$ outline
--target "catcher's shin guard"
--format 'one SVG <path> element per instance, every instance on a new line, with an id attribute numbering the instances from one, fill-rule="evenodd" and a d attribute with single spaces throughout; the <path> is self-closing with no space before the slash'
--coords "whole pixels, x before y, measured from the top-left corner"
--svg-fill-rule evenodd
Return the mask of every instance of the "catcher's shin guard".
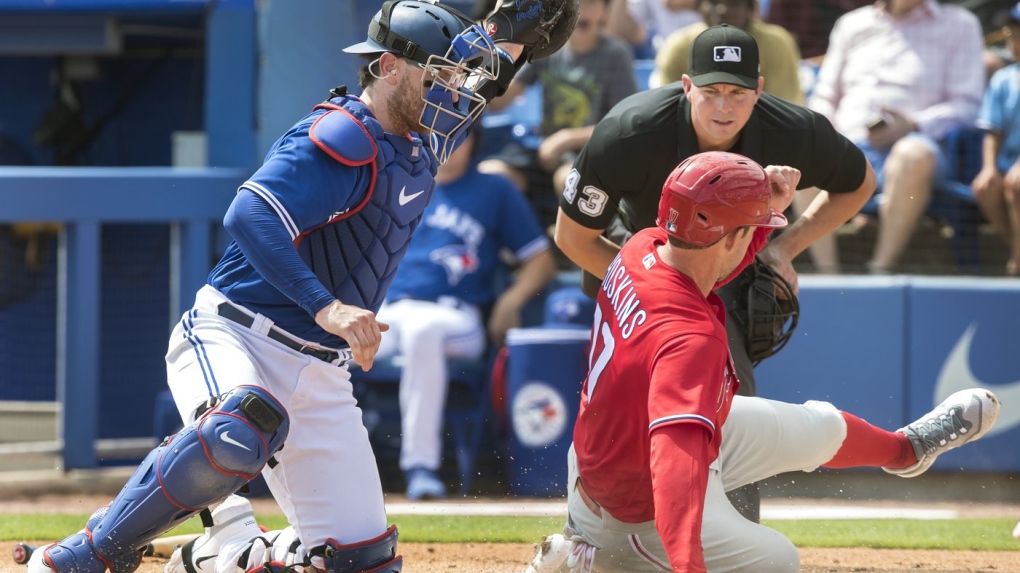
<path id="1" fill-rule="evenodd" d="M 332 539 L 327 540 L 326 544 L 312 550 L 313 558 L 317 556 L 325 558 L 326 563 L 326 570 L 338 573 L 400 573 L 402 566 L 402 557 L 396 554 L 396 548 L 398 536 L 396 526 L 391 526 L 386 532 L 376 538 L 348 545 L 342 545 Z"/>
<path id="2" fill-rule="evenodd" d="M 289 430 L 289 422 L 284 407 L 264 389 L 253 386 L 239 386 L 222 396 L 194 422 L 150 452 L 103 514 L 95 514 L 84 531 L 46 549 L 46 565 L 60 573 L 88 573 L 104 571 L 107 567 L 114 573 L 128 573 L 137 567 L 138 559 L 128 560 L 153 539 L 234 492 L 257 475 L 282 446 Z M 79 543 L 81 535 L 86 535 L 89 543 Z"/>

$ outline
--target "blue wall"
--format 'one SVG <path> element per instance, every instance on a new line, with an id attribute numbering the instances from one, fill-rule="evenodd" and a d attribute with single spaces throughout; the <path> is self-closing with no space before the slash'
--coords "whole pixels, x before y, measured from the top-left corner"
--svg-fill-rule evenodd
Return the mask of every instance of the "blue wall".
<path id="1" fill-rule="evenodd" d="M 801 323 L 784 351 L 762 363 L 757 370 L 759 392 L 762 396 L 795 402 L 821 398 L 884 428 L 897 429 L 919 417 L 956 390 L 978 386 L 993 390 L 1004 404 L 997 425 L 980 441 L 940 457 L 933 467 L 938 470 L 1020 471 L 1020 449 L 1013 447 L 1020 437 L 1020 354 L 1017 350 L 1016 317 L 1020 316 L 1020 281 L 1003 279 L 936 278 L 801 277 Z"/>

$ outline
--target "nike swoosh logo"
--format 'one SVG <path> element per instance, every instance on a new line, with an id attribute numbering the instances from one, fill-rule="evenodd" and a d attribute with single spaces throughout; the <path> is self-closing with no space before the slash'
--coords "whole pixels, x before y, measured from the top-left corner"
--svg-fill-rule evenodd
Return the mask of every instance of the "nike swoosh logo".
<path id="1" fill-rule="evenodd" d="M 248 447 L 229 437 L 229 431 L 225 431 L 220 435 L 220 439 L 225 442 L 236 446 L 246 450 L 251 451 Z"/>
<path id="2" fill-rule="evenodd" d="M 405 205 L 420 195 L 424 193 L 424 190 L 409 195 L 405 195 L 406 187 L 405 185 L 401 190 L 398 197 L 398 201 L 401 206 Z"/>
<path id="3" fill-rule="evenodd" d="M 934 404 L 938 404 L 950 395 L 960 390 L 977 387 L 990 389 L 1003 404 L 1013 404 L 1020 403 L 1020 380 L 1008 384 L 990 385 L 982 382 L 973 373 L 969 364 L 969 358 L 972 341 L 977 329 L 976 323 L 972 323 L 961 336 L 945 361 L 939 373 L 935 389 Z M 1004 408 L 1000 412 L 996 424 L 985 434 L 985 438 L 1008 431 L 1020 424 L 1020 408 Z"/>
<path id="4" fill-rule="evenodd" d="M 212 554 L 212 555 L 200 557 L 195 560 L 194 564 L 196 569 L 200 568 L 202 562 L 211 559 L 215 559 L 219 554 Z"/>

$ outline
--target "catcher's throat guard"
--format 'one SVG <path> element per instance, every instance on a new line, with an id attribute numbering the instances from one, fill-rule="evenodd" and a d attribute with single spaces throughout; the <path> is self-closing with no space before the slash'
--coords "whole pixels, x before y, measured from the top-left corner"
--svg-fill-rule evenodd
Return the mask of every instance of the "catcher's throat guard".
<path id="1" fill-rule="evenodd" d="M 777 353 L 788 343 L 798 323 L 799 315 L 799 302 L 790 283 L 757 257 L 750 267 L 739 296 L 735 302 L 737 308 L 730 314 L 742 324 L 745 333 L 748 355 L 755 365 Z"/>

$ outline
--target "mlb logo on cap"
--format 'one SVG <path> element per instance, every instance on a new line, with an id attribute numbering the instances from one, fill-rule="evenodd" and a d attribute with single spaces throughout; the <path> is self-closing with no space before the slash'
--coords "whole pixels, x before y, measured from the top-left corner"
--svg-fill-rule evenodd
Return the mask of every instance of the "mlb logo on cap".
<path id="1" fill-rule="evenodd" d="M 697 36 L 693 42 L 689 54 L 688 75 L 695 86 L 700 87 L 718 83 L 738 85 L 750 89 L 757 89 L 759 80 L 759 52 L 757 43 L 748 32 L 739 28 L 723 24 L 706 29 Z"/>
<path id="2" fill-rule="evenodd" d="M 738 46 L 716 46 L 714 49 L 714 61 L 719 62 L 741 62 L 741 48 Z"/>

